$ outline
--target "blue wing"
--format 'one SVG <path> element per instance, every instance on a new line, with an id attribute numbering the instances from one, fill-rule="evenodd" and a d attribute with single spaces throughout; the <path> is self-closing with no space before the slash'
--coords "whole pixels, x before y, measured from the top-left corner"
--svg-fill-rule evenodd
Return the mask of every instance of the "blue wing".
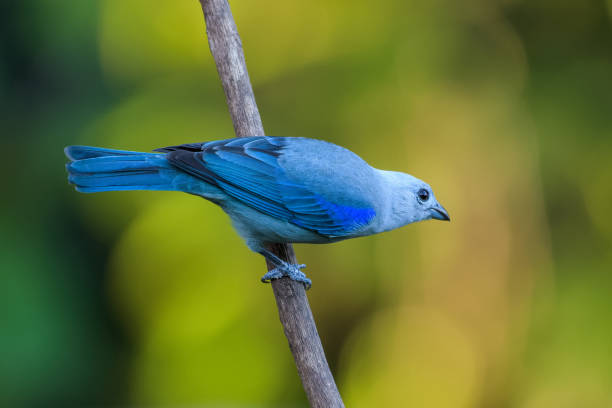
<path id="1" fill-rule="evenodd" d="M 190 174 L 218 187 L 234 198 L 263 213 L 292 223 L 325 236 L 336 237 L 348 235 L 369 223 L 375 215 L 374 209 L 367 206 L 349 206 L 331 202 L 321 195 L 288 177 L 278 160 L 290 138 L 272 137 L 251 137 L 247 138 L 237 138 L 198 144 L 191 144 L 164 148 L 156 150 L 167 153 L 167 159 L 173 165 Z"/>

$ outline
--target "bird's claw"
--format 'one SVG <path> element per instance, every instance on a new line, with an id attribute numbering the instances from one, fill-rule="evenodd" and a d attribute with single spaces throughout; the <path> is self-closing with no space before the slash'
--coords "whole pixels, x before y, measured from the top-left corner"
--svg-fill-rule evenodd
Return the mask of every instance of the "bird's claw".
<path id="1" fill-rule="evenodd" d="M 261 281 L 265 283 L 269 283 L 275 279 L 279 279 L 286 276 L 293 280 L 298 282 L 302 282 L 305 286 L 306 290 L 310 289 L 312 285 L 311 280 L 300 270 L 307 266 L 304 264 L 294 264 L 284 263 L 284 264 L 275 268 L 271 270 L 262 277 Z"/>

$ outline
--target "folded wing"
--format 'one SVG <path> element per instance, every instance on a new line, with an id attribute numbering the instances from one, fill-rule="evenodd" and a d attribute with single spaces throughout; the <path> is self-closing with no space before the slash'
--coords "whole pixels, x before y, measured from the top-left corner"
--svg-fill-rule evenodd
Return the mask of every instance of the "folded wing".
<path id="1" fill-rule="evenodd" d="M 173 165 L 190 174 L 218 187 L 234 198 L 263 213 L 289 222 L 328 237 L 340 237 L 348 235 L 367 225 L 375 215 L 374 209 L 365 202 L 341 203 L 333 202 L 287 173 L 279 163 L 279 159 L 287 145 L 292 142 L 292 138 L 270 137 L 248 137 L 170 147 L 156 150 L 166 153 L 168 161 Z"/>

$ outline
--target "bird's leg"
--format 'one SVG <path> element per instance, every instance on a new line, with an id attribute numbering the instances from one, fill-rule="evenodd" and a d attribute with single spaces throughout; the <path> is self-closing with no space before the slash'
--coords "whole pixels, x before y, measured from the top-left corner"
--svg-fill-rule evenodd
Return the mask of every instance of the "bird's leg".
<path id="1" fill-rule="evenodd" d="M 261 278 L 261 282 L 268 283 L 274 279 L 279 279 L 286 276 L 295 281 L 302 282 L 305 286 L 306 290 L 310 289 L 312 283 L 300 269 L 307 266 L 304 264 L 289 264 L 268 250 L 263 249 L 258 252 L 276 266 L 276 268 L 272 269 Z"/>

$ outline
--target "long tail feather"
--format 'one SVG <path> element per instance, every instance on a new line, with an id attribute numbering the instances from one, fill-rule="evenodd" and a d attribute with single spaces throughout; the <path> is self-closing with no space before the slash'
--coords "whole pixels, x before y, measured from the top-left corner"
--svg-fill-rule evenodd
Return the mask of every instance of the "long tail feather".
<path id="1" fill-rule="evenodd" d="M 168 163 L 164 154 L 124 151 L 85 146 L 70 146 L 65 149 L 67 157 L 72 160 L 67 166 L 69 182 L 75 185 L 78 191 L 86 193 L 123 190 L 181 190 L 184 185 L 181 181 L 187 176 Z"/>
<path id="2" fill-rule="evenodd" d="M 129 156 L 134 155 L 149 154 L 140 152 L 119 150 L 87 146 L 73 145 L 74 146 L 69 146 L 64 149 L 66 156 L 72 161 L 99 157 L 110 156 Z"/>

